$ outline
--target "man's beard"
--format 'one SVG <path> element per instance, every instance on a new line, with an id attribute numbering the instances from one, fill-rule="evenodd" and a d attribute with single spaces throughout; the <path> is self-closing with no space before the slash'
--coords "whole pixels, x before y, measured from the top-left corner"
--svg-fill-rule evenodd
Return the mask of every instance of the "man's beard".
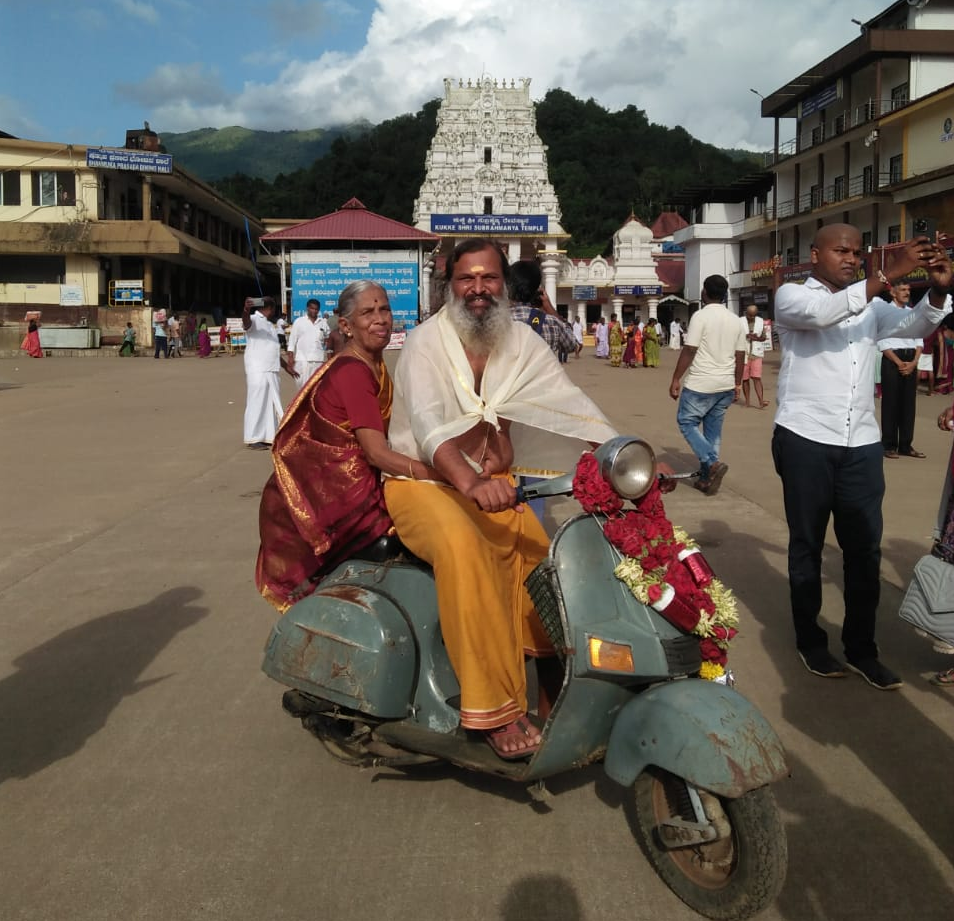
<path id="1" fill-rule="evenodd" d="M 452 294 L 445 302 L 444 307 L 455 330 L 467 350 L 478 355 L 489 355 L 495 347 L 502 343 L 514 322 L 508 304 L 505 300 L 485 295 L 489 304 L 479 316 L 467 307 L 464 298 Z"/>

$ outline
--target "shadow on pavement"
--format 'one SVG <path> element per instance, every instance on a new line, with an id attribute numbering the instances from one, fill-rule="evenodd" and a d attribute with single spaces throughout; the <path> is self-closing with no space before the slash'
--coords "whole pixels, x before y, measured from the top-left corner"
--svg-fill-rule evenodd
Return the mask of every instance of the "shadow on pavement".
<path id="1" fill-rule="evenodd" d="M 580 900 L 573 886 L 564 878 L 555 874 L 539 874 L 524 877 L 516 881 L 509 889 L 501 907 L 501 921 L 579 921 L 583 917 Z"/>
<path id="2" fill-rule="evenodd" d="M 949 916 L 952 893 L 949 875 L 946 881 L 916 841 L 874 811 L 847 803 L 827 790 L 824 780 L 797 758 L 788 755 L 793 781 L 776 784 L 774 789 L 780 804 L 789 816 L 786 825 L 789 847 L 789 866 L 787 880 L 777 902 L 777 910 L 790 921 L 813 919 L 839 919 L 843 921 L 870 921 L 907 918 L 939 921 Z"/>
<path id="3" fill-rule="evenodd" d="M 209 611 L 191 604 L 203 594 L 194 587 L 181 587 L 164 592 L 141 606 L 109 613 L 64 632 L 19 657 L 13 664 L 18 670 L 0 683 L 0 782 L 13 777 L 26 777 L 81 749 L 88 738 L 102 728 L 113 709 L 126 697 L 164 678 L 141 682 L 136 679 L 178 632 L 200 621 Z"/>
<path id="4" fill-rule="evenodd" d="M 547 793 L 541 801 L 535 801 L 530 792 L 531 783 L 523 781 L 515 781 L 462 768 L 446 762 L 406 768 L 389 768 L 374 775 L 371 782 L 431 783 L 445 781 L 452 781 L 473 790 L 528 806 L 537 812 L 544 813 L 551 811 L 548 800 L 586 785 L 593 784 L 596 795 L 613 808 L 619 805 L 619 800 L 613 800 L 610 794 L 603 794 L 603 780 L 611 784 L 600 765 L 591 765 L 567 771 L 544 780 Z"/>
<path id="5" fill-rule="evenodd" d="M 870 687 L 854 676 L 831 681 L 808 674 L 796 656 L 786 571 L 777 571 L 779 553 L 786 567 L 787 549 L 733 529 L 724 521 L 707 520 L 694 536 L 703 548 L 724 545 L 716 569 L 763 628 L 759 636 L 783 683 L 782 711 L 786 722 L 806 737 L 836 750 L 844 746 L 863 766 L 859 780 L 868 772 L 897 800 L 949 861 L 954 853 L 954 829 L 949 808 L 938 808 L 950 787 L 950 738 L 914 704 L 905 691 L 883 692 Z M 837 899 L 848 907 L 867 903 L 870 917 L 882 917 L 881 883 L 889 879 L 894 892 L 906 892 L 908 917 L 933 917 L 939 906 L 926 897 L 930 881 L 930 857 L 913 839 L 874 812 L 855 808 L 837 799 L 803 767 L 788 784 L 775 785 L 782 800 L 797 797 L 804 807 L 800 811 L 811 828 L 789 848 L 796 860 L 807 859 L 798 853 L 802 847 L 835 857 L 837 887 L 816 894 L 819 899 Z M 885 660 L 908 681 L 921 680 L 910 668 L 922 645 L 896 616 L 902 595 L 894 586 L 883 583 L 878 622 L 878 642 Z M 844 607 L 839 590 L 837 610 L 826 611 L 831 650 L 841 656 L 840 627 Z M 841 552 L 826 547 L 822 579 L 840 586 Z M 799 920 L 810 917 L 853 917 L 836 909 L 830 914 L 803 907 L 786 915 Z M 867 860 L 863 866 L 852 853 L 864 841 Z M 857 887 L 844 885 L 841 872 L 857 875 Z M 802 884 L 810 877 L 794 869 L 789 875 Z M 741 675 L 740 691 L 745 694 L 745 675 Z M 779 904 L 788 912 L 784 898 Z M 813 795 L 806 795 L 806 782 Z"/>

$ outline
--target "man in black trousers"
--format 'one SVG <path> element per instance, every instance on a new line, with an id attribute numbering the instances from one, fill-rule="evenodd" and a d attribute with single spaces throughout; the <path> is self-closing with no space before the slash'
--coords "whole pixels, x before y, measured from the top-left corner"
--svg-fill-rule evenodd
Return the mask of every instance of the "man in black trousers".
<path id="1" fill-rule="evenodd" d="M 834 224 L 819 228 L 811 247 L 812 274 L 803 285 L 782 284 L 775 297 L 776 326 L 783 350 L 772 448 L 775 467 L 782 480 L 785 510 L 790 533 L 788 557 L 790 592 L 797 652 L 808 671 L 826 678 L 844 677 L 844 667 L 828 650 L 828 632 L 817 622 L 822 606 L 821 559 L 830 518 L 844 561 L 844 615 L 842 638 L 848 668 L 880 690 L 900 688 L 902 681 L 880 661 L 874 634 L 879 595 L 884 482 L 882 442 L 874 411 L 873 379 L 876 341 L 894 336 L 917 337 L 928 336 L 950 310 L 951 265 L 944 248 L 921 235 L 895 251 L 888 269 L 858 281 L 862 252 L 861 232 L 849 224 Z M 926 270 L 932 287 L 915 309 L 900 311 L 877 295 L 920 266 Z"/>
<path id="2" fill-rule="evenodd" d="M 912 447 L 915 421 L 918 374 L 918 362 L 923 350 L 923 339 L 895 337 L 879 340 L 878 347 L 881 353 L 881 383 L 882 387 L 881 416 L 882 441 L 885 458 L 895 459 L 900 456 L 922 458 L 926 456 Z M 910 304 L 910 286 L 906 283 L 899 283 L 890 288 L 891 304 L 899 310 L 905 310 Z"/>

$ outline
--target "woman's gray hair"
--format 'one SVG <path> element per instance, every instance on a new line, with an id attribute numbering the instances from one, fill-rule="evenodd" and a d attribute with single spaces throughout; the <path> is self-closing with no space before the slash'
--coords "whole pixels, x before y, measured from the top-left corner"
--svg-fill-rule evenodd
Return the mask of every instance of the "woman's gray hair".
<path id="1" fill-rule="evenodd" d="M 381 285 L 373 281 L 365 279 L 350 283 L 340 294 L 336 311 L 339 317 L 349 321 L 355 309 L 358 297 L 364 292 L 373 288 L 381 291 L 387 299 L 387 293 Z"/>

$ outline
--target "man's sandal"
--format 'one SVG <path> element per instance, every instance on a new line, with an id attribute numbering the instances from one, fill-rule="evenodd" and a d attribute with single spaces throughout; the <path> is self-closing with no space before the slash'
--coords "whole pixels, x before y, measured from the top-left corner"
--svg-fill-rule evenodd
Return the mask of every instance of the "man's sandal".
<path id="1" fill-rule="evenodd" d="M 534 736 L 530 732 L 535 729 L 527 716 L 523 715 L 512 723 L 485 732 L 485 739 L 496 755 L 504 761 L 520 760 L 531 757 L 539 748 L 542 741 L 542 736 L 538 734 Z M 520 740 L 526 743 L 525 747 L 510 751 L 502 747 L 502 743 L 514 740 Z"/>

